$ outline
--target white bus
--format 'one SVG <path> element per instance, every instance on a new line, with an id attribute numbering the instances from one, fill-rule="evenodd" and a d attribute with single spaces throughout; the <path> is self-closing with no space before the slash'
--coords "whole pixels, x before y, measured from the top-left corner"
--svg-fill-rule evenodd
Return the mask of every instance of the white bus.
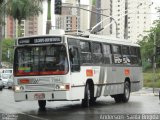
<path id="1" fill-rule="evenodd" d="M 91 35 L 84 37 L 62 34 L 26 37 L 17 39 L 15 50 L 14 61 L 14 81 L 15 89 L 14 96 L 16 102 L 23 101 L 38 101 L 40 109 L 45 109 L 46 101 L 69 101 L 82 100 L 82 106 L 89 106 L 94 104 L 97 97 L 104 96 L 110 96 L 114 98 L 116 102 L 128 102 L 131 92 L 137 91 L 142 88 L 142 71 L 141 62 L 140 49 L 139 45 L 131 43 L 127 40 L 123 40 L 109 37 L 105 36 Z M 64 63 L 60 62 L 63 57 Z"/>

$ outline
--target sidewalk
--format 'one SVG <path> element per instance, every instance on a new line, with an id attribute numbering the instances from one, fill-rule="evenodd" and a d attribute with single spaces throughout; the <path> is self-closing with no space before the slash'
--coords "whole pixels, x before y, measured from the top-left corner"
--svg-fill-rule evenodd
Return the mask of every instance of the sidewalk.
<path id="1" fill-rule="evenodd" d="M 147 88 L 143 87 L 140 91 L 131 93 L 131 94 L 136 95 L 146 95 L 159 96 L 159 92 L 160 88 L 155 88 L 154 90 L 154 94 L 153 92 L 153 88 Z"/>

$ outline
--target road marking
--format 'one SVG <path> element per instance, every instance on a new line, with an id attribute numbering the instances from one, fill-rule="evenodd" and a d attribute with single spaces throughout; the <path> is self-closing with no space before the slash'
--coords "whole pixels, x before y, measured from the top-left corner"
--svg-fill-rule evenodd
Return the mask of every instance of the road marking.
<path id="1" fill-rule="evenodd" d="M 28 116 L 34 118 L 41 120 L 50 120 L 48 119 L 44 119 L 46 118 L 39 117 L 32 115 L 31 115 L 21 112 L 22 113 L 18 113 L 20 114 Z"/>

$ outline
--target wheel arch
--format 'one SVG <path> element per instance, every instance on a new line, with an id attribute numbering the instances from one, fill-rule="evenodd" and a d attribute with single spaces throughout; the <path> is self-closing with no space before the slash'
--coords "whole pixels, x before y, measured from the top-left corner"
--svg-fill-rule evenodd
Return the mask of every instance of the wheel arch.
<path id="1" fill-rule="evenodd" d="M 129 87 L 131 91 L 131 82 L 129 77 L 126 77 L 124 83 L 127 82 L 129 82 Z"/>
<path id="2" fill-rule="evenodd" d="M 86 84 L 86 85 L 89 84 L 89 88 L 93 93 L 94 96 L 94 84 L 93 79 L 87 79 Z"/>

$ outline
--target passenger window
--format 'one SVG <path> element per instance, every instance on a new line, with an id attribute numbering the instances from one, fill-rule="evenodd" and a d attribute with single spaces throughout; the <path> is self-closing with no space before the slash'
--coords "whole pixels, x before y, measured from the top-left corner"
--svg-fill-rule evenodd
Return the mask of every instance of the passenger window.
<path id="1" fill-rule="evenodd" d="M 141 61 L 140 50 L 138 47 L 130 47 L 131 57 L 131 64 L 137 64 L 141 65 Z"/>
<path id="2" fill-rule="evenodd" d="M 121 49 L 121 46 L 119 45 L 112 45 L 112 49 L 113 59 L 113 63 L 116 64 L 122 64 L 123 59 L 122 61 Z"/>
<path id="3" fill-rule="evenodd" d="M 111 49 L 110 45 L 106 44 L 104 44 L 103 47 L 103 52 L 104 58 L 103 63 L 106 64 L 110 64 L 112 60 L 111 59 Z"/>
<path id="4" fill-rule="evenodd" d="M 91 63 L 91 53 L 90 42 L 80 41 L 81 55 L 81 62 L 84 63 Z"/>
<path id="5" fill-rule="evenodd" d="M 129 46 L 122 46 L 122 51 L 123 59 L 123 63 L 126 64 L 130 65 L 131 64 L 131 60 L 130 53 Z"/>
<path id="6" fill-rule="evenodd" d="M 93 63 L 96 64 L 101 64 L 103 59 L 102 58 L 102 48 L 100 43 L 97 43 L 93 42 L 92 45 L 92 50 L 93 54 L 92 55 Z"/>

